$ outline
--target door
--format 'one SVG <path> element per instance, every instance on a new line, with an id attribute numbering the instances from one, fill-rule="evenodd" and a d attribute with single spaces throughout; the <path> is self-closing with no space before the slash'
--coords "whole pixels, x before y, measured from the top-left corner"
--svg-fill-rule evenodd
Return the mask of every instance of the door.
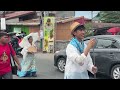
<path id="1" fill-rule="evenodd" d="M 118 42 L 112 39 L 106 38 L 108 39 L 103 38 L 99 38 L 98 40 L 97 38 L 97 44 L 94 50 L 94 54 L 93 55 L 93 50 L 91 50 L 91 56 L 93 59 L 95 55 L 95 64 L 98 68 L 98 72 L 102 72 L 103 73 L 107 72 L 110 66 L 111 61 L 115 59 L 115 55 L 116 49 L 118 51 L 119 44 L 117 43 Z"/>
<path id="2" fill-rule="evenodd" d="M 29 27 L 25 26 L 23 26 L 22 29 L 22 31 L 26 33 L 27 36 L 29 33 Z"/>

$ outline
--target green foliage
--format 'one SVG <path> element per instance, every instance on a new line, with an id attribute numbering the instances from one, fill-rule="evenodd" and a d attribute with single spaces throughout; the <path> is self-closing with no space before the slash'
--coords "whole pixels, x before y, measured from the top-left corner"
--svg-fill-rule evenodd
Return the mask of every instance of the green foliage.
<path id="1" fill-rule="evenodd" d="M 96 16 L 100 17 L 100 20 L 105 23 L 120 23 L 120 11 L 100 11 L 100 13 Z"/>
<path id="2" fill-rule="evenodd" d="M 86 30 L 85 31 L 85 37 L 90 36 L 92 36 L 93 32 L 92 29 L 93 31 L 92 27 L 92 23 L 90 22 L 91 23 L 86 23 L 85 26 Z"/>

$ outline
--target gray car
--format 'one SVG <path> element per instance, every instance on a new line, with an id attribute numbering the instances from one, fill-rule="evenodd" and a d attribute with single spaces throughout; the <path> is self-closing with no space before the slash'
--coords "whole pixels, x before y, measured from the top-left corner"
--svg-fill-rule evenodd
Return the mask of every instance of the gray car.
<path id="1" fill-rule="evenodd" d="M 95 49 L 91 49 L 90 51 L 90 54 L 92 58 L 94 63 L 98 68 L 98 73 L 100 73 L 108 76 L 114 79 L 120 79 L 120 35 L 97 35 L 99 36 L 94 36 L 88 37 L 84 39 L 84 43 L 85 41 L 86 45 L 91 38 L 96 38 L 96 42 L 97 42 L 94 48 Z M 54 55 L 54 66 L 56 66 L 57 67 L 59 71 L 64 72 L 65 65 L 67 56 L 66 57 L 66 53 L 65 50 L 59 50 L 61 51 L 57 51 Z"/>

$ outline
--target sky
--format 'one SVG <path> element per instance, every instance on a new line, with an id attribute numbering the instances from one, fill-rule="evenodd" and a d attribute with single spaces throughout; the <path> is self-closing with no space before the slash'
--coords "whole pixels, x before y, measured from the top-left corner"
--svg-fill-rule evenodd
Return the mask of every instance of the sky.
<path id="1" fill-rule="evenodd" d="M 91 19 L 92 18 L 91 11 L 75 11 L 75 17 L 85 16 L 83 17 L 87 18 Z M 100 11 L 93 11 L 93 17 L 95 17 L 98 13 Z"/>

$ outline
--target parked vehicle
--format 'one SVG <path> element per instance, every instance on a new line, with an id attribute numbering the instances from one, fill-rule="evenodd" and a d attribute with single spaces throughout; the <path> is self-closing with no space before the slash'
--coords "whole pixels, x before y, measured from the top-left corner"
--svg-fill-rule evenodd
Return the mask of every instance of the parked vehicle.
<path id="1" fill-rule="evenodd" d="M 97 42 L 95 47 L 94 48 L 94 52 L 93 54 L 93 49 L 90 50 L 90 54 L 92 59 L 94 60 L 95 57 L 95 64 L 98 68 L 98 73 L 99 73 L 109 76 L 114 79 L 120 79 L 120 35 L 97 35 L 99 36 L 94 36 L 88 37 L 84 39 L 85 43 L 87 44 L 90 39 L 92 38 L 96 38 L 96 42 Z M 64 72 L 65 65 L 67 56 L 66 57 L 66 53 L 65 50 L 60 50 L 62 51 L 57 51 L 54 55 L 54 66 L 57 66 L 58 70 L 62 72 Z"/>
<path id="2" fill-rule="evenodd" d="M 66 61 L 67 56 L 66 55 L 66 50 L 59 50 L 61 51 L 57 51 L 54 55 L 54 66 L 56 66 L 60 72 L 64 72 Z"/>
<path id="3" fill-rule="evenodd" d="M 120 35 L 120 27 L 106 27 L 102 28 L 96 28 L 93 33 L 94 33 L 94 37 L 96 35 Z"/>
<path id="4" fill-rule="evenodd" d="M 106 31 L 108 30 L 113 27 L 105 27 L 103 28 L 96 28 L 94 31 L 94 36 L 99 35 L 110 35 L 111 34 L 112 36 L 112 33 Z"/>
<path id="5" fill-rule="evenodd" d="M 10 43 L 15 51 L 16 53 L 16 55 L 22 56 L 21 51 L 22 49 L 19 45 L 19 38 L 16 36 L 14 35 L 17 33 L 11 32 L 9 33 L 8 33 L 10 37 Z"/>

